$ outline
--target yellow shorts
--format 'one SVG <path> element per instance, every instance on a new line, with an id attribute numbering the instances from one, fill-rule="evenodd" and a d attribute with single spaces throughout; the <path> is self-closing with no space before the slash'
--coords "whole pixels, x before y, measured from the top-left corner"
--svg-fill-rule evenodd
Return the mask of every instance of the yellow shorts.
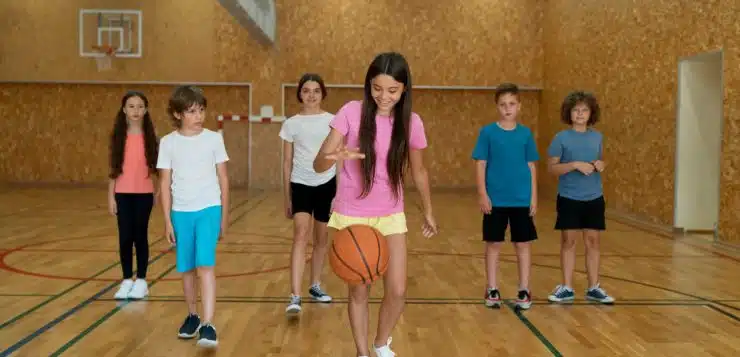
<path id="1" fill-rule="evenodd" d="M 328 227 L 334 228 L 340 230 L 352 225 L 358 224 L 370 226 L 376 229 L 385 236 L 396 234 L 403 234 L 407 232 L 407 227 L 405 214 L 403 212 L 381 217 L 352 217 L 333 212 L 330 217 L 328 224 Z"/>

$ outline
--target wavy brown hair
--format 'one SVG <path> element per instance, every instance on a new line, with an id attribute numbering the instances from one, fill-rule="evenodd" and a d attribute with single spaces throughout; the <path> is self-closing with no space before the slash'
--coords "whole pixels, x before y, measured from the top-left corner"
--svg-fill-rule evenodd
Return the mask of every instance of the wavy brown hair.
<path id="1" fill-rule="evenodd" d="M 586 125 L 591 126 L 599 122 L 600 118 L 600 107 L 596 98 L 593 94 L 583 91 L 573 91 L 566 96 L 561 106 L 561 121 L 566 124 L 571 125 L 573 124 L 571 113 L 572 109 L 579 104 L 584 104 L 589 108 L 590 112 L 589 120 Z"/>
<path id="2" fill-rule="evenodd" d="M 129 91 L 122 97 L 121 104 L 115 119 L 113 128 L 110 135 L 110 144 L 109 148 L 110 158 L 110 169 L 109 178 L 114 179 L 121 175 L 123 165 L 126 141 L 128 133 L 128 126 L 127 117 L 124 110 L 128 100 L 133 97 L 139 97 L 143 102 L 147 110 L 144 115 L 142 120 L 142 129 L 144 137 L 145 153 L 147 166 L 150 174 L 156 174 L 156 164 L 158 152 L 158 142 L 152 120 L 149 111 L 149 105 L 147 97 L 141 92 L 135 91 Z"/>
<path id="3" fill-rule="evenodd" d="M 372 81 L 377 75 L 385 74 L 404 84 L 404 90 L 398 102 L 393 109 L 393 124 L 390 145 L 386 162 L 389 178 L 395 198 L 399 199 L 409 161 L 409 132 L 412 103 L 411 91 L 412 87 L 411 73 L 407 61 L 401 54 L 394 52 L 388 52 L 379 54 L 372 62 L 367 71 L 364 86 L 364 96 L 359 133 L 359 150 L 366 155 L 360 162 L 363 178 L 363 189 L 361 197 L 367 196 L 372 188 L 376 169 L 376 158 L 375 145 L 377 128 L 376 123 L 377 105 L 372 96 Z"/>

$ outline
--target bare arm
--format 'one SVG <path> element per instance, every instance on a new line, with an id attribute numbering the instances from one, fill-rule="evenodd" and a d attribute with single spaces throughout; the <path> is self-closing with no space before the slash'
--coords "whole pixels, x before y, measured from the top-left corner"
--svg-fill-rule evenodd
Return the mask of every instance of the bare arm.
<path id="1" fill-rule="evenodd" d="M 560 163 L 560 157 L 551 157 L 548 161 L 548 168 L 550 172 L 556 176 L 560 176 L 570 172 L 576 170 L 578 162 Z"/>
<path id="2" fill-rule="evenodd" d="M 108 198 L 111 199 L 115 199 L 115 179 L 109 179 L 108 192 Z"/>
<path id="3" fill-rule="evenodd" d="M 409 157 L 412 177 L 414 181 L 415 185 L 421 196 L 424 213 L 430 215 L 432 214 L 432 208 L 431 197 L 428 179 L 428 173 L 423 162 L 423 157 L 422 150 L 411 149 Z"/>
<path id="4" fill-rule="evenodd" d="M 222 218 L 222 235 L 225 230 L 226 224 L 229 220 L 228 213 L 229 215 L 229 200 L 230 194 L 229 181 L 227 171 L 227 162 L 223 162 L 216 165 L 217 176 L 221 192 Z"/>
<path id="5" fill-rule="evenodd" d="M 487 162 L 484 160 L 476 160 L 476 183 L 477 191 L 479 196 L 487 196 L 486 181 L 486 170 Z"/>
<path id="6" fill-rule="evenodd" d="M 164 221 L 167 227 L 172 228 L 171 213 L 171 206 L 172 202 L 171 189 L 171 181 L 172 177 L 171 175 L 172 171 L 169 169 L 160 169 L 160 175 L 159 183 L 161 199 L 161 204 L 164 217 Z"/>
<path id="7" fill-rule="evenodd" d="M 287 141 L 283 141 L 283 163 L 282 167 L 283 173 L 283 186 L 284 200 L 289 203 L 290 200 L 290 181 L 292 172 L 293 160 L 293 143 Z"/>
<path id="8" fill-rule="evenodd" d="M 529 162 L 528 165 L 531 175 L 532 199 L 532 202 L 536 204 L 538 196 L 537 175 L 536 163 L 534 162 Z"/>
<path id="9" fill-rule="evenodd" d="M 313 163 L 314 172 L 322 173 L 330 169 L 335 163 L 336 161 L 326 158 L 326 156 L 336 151 L 344 141 L 344 136 L 340 132 L 333 128 L 332 128 L 331 132 L 324 141 Z"/>

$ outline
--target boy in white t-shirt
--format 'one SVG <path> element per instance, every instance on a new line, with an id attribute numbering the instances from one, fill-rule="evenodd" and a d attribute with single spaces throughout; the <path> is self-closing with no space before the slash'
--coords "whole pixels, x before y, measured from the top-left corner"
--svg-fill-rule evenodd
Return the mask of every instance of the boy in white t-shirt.
<path id="1" fill-rule="evenodd" d="M 313 162 L 330 130 L 329 122 L 333 119 L 333 114 L 321 110 L 321 104 L 327 93 L 322 79 L 318 74 L 309 73 L 303 75 L 298 84 L 297 97 L 302 106 L 301 112 L 283 122 L 279 135 L 284 141 L 283 178 L 285 213 L 287 218 L 292 218 L 294 223 L 294 237 L 291 256 L 291 296 L 285 313 L 293 314 L 301 312 L 301 282 L 305 265 L 306 246 L 313 233 L 314 242 L 311 263 L 311 286 L 308 292 L 313 299 L 320 302 L 329 302 L 333 299 L 320 288 L 320 277 L 328 247 L 328 233 L 327 226 L 336 189 L 335 166 L 323 173 L 316 173 L 313 168 Z M 311 230 L 311 220 L 313 216 L 314 233 Z"/>
<path id="2" fill-rule="evenodd" d="M 218 339 L 212 323 L 215 307 L 215 275 L 214 270 L 217 241 L 224 235 L 228 222 L 229 185 L 225 163 L 229 160 L 222 137 L 219 133 L 203 128 L 207 101 L 201 89 L 191 86 L 181 86 L 176 89 L 169 101 L 168 112 L 177 129 L 161 139 L 157 167 L 160 171 L 161 195 L 167 238 L 176 248 L 177 271 L 182 273 L 184 295 L 189 312 L 178 333 L 179 338 L 192 338 L 200 334 L 197 344 L 204 347 L 216 347 Z M 196 272 L 200 278 L 204 320 L 197 313 Z"/>

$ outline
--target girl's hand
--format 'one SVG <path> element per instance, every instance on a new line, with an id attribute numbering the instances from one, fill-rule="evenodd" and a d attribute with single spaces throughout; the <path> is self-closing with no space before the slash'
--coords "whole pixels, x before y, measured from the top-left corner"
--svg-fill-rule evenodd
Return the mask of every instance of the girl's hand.
<path id="1" fill-rule="evenodd" d="M 287 219 L 291 219 L 293 218 L 292 209 L 292 204 L 291 200 L 286 198 L 284 201 L 284 207 L 285 215 Z"/>
<path id="2" fill-rule="evenodd" d="M 359 148 L 351 148 L 353 149 L 348 148 L 342 144 L 334 151 L 330 153 L 324 157 L 329 160 L 339 161 L 355 159 L 364 159 L 365 155 L 359 152 Z"/>
<path id="3" fill-rule="evenodd" d="M 108 200 L 108 205 L 109 213 L 114 216 L 118 215 L 117 214 L 117 205 L 116 201 L 114 197 L 109 197 Z"/>
<path id="4" fill-rule="evenodd" d="M 227 229 L 229 225 L 228 221 L 228 217 L 224 217 L 221 222 L 221 227 L 219 236 L 219 240 L 222 240 L 226 234 Z"/>
<path id="5" fill-rule="evenodd" d="M 423 235 L 427 238 L 429 238 L 438 233 L 439 228 L 432 214 L 428 213 L 424 215 L 424 222 L 422 226 L 422 231 Z"/>

